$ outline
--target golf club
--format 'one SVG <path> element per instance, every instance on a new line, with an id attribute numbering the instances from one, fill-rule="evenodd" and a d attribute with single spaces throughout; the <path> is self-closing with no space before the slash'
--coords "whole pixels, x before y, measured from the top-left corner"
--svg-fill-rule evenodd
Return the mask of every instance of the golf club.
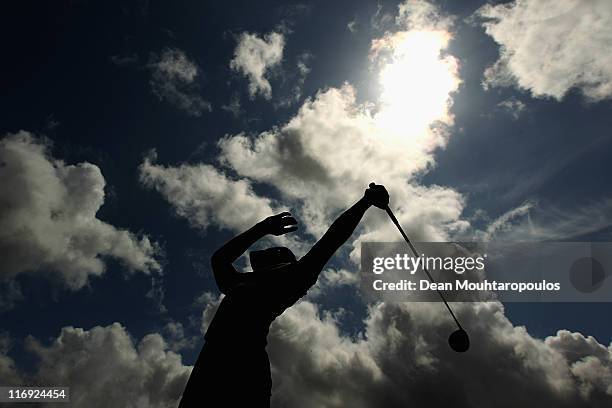
<path id="1" fill-rule="evenodd" d="M 442 293 L 439 289 L 436 289 L 438 293 L 456 324 L 459 329 L 450 334 L 448 340 L 449 346 L 456 352 L 464 352 L 469 349 L 470 343 L 468 335 L 459 322 Z M 416 257 L 419 256 L 416 249 L 400 225 L 392 210 L 387 206 L 385 209 L 390 218 L 397 228 L 405 240 Z M 423 267 L 423 269 L 431 283 L 436 283 L 427 268 Z"/>

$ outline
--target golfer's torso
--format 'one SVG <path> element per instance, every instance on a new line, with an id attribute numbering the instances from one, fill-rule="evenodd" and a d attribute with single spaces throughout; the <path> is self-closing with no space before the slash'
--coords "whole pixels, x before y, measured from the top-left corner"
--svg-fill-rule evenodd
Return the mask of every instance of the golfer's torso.
<path id="1" fill-rule="evenodd" d="M 223 299 L 213 319 L 210 324 L 205 336 L 206 341 L 212 343 L 221 343 L 227 345 L 237 344 L 241 347 L 265 347 L 267 343 L 267 337 L 270 325 L 275 317 L 270 311 L 265 302 L 257 297 L 257 287 L 246 286 L 238 288 Z"/>
<path id="2" fill-rule="evenodd" d="M 293 265 L 273 272 L 251 273 L 242 274 L 243 282 L 232 290 L 222 301 L 209 327 L 205 337 L 207 341 L 246 344 L 265 347 L 270 326 L 274 319 L 282 313 L 306 293 L 304 285 L 299 282 L 301 276 Z"/>

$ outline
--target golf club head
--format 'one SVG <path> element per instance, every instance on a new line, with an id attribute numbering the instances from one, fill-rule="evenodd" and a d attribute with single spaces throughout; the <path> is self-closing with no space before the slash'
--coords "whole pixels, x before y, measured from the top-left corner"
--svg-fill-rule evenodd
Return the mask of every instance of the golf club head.
<path id="1" fill-rule="evenodd" d="M 461 353 L 465 352 L 469 349 L 470 341 L 468 335 L 466 331 L 462 329 L 458 329 L 451 334 L 448 339 L 449 346 L 456 352 Z"/>

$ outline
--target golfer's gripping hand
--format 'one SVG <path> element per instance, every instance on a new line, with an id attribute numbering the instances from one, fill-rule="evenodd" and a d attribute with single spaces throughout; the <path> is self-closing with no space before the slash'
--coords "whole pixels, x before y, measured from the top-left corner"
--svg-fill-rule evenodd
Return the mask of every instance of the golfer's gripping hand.
<path id="1" fill-rule="evenodd" d="M 377 185 L 374 183 L 370 183 L 369 188 L 365 191 L 364 198 L 368 204 L 373 205 L 381 209 L 385 209 L 389 203 L 389 195 L 386 189 L 383 185 Z"/>

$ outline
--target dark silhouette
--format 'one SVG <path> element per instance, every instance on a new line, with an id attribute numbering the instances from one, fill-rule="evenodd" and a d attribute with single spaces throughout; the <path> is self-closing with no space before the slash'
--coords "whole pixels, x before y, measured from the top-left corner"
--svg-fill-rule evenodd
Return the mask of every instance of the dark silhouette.
<path id="1" fill-rule="evenodd" d="M 225 295 L 205 335 L 205 343 L 194 367 L 181 400 L 180 407 L 269 407 L 272 384 L 269 361 L 266 349 L 269 328 L 274 319 L 299 300 L 316 281 L 323 268 L 339 247 L 348 240 L 369 207 L 373 205 L 384 210 L 388 206 L 389 196 L 384 186 L 372 183 L 361 199 L 337 218 L 319 241 L 298 261 L 289 249 L 282 247 L 250 252 L 250 259 L 253 273 L 238 273 L 232 264 L 237 259 L 254 243 L 268 234 L 279 236 L 297 230 L 297 221 L 287 212 L 269 217 L 232 239 L 213 254 L 211 261 L 213 272 L 220 291 Z"/>

